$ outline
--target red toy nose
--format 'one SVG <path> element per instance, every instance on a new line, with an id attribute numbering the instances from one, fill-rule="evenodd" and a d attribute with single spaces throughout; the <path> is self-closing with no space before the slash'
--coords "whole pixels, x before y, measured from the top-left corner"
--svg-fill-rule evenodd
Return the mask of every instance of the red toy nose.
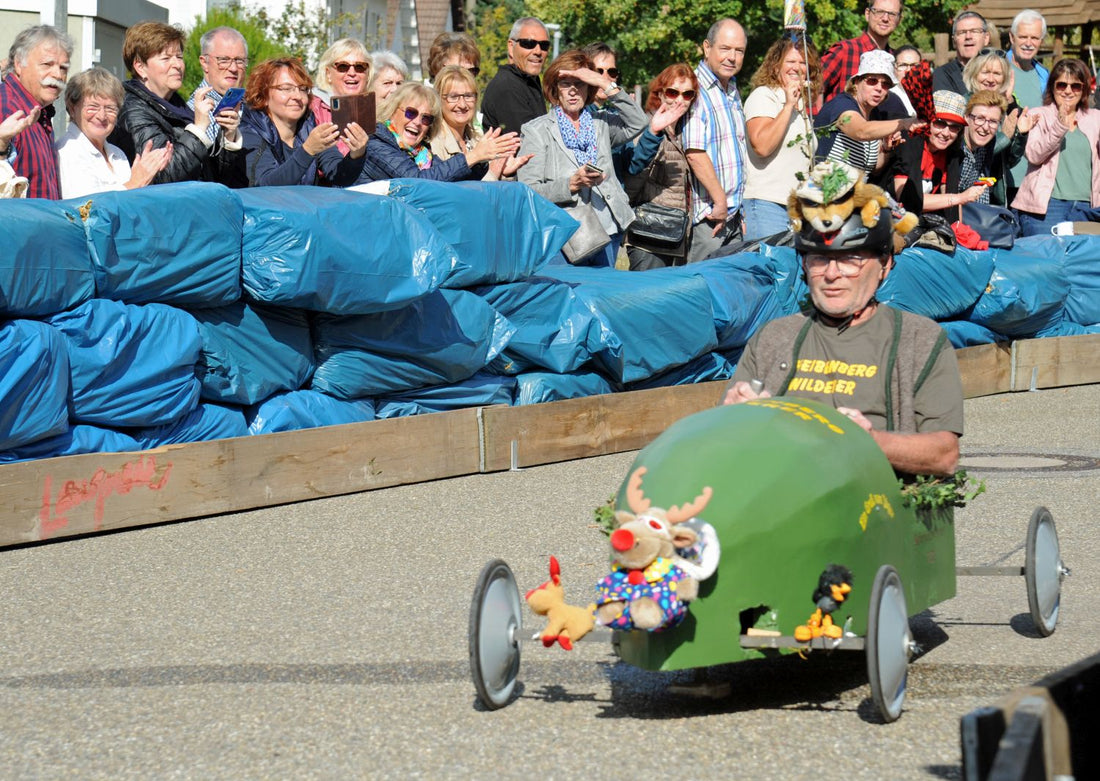
<path id="1" fill-rule="evenodd" d="M 618 529 L 611 536 L 611 544 L 614 550 L 621 552 L 627 551 L 633 547 L 634 539 L 632 532 L 625 529 Z"/>

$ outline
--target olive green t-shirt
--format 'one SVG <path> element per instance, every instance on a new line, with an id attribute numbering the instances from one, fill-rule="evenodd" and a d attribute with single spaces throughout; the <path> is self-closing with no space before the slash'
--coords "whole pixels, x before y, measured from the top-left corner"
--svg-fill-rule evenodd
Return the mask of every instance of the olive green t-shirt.
<path id="1" fill-rule="evenodd" d="M 1089 202 L 1091 198 L 1092 168 L 1092 155 L 1089 140 L 1079 128 L 1075 128 L 1063 137 L 1054 186 L 1051 197 L 1060 200 Z"/>
<path id="2" fill-rule="evenodd" d="M 838 333 L 838 329 L 815 319 L 811 324 L 798 355 L 794 374 L 785 394 L 816 400 L 834 407 L 848 407 L 860 410 L 877 430 L 886 430 L 886 373 L 893 336 L 894 321 L 890 311 L 880 305 L 869 321 Z M 949 431 L 962 435 L 963 429 L 962 388 L 955 353 L 949 344 L 943 347 L 914 399 L 916 432 Z M 748 381 L 757 376 L 754 337 L 749 343 L 736 369 L 734 381 Z M 780 395 L 775 388 L 766 388 L 774 395 Z"/>

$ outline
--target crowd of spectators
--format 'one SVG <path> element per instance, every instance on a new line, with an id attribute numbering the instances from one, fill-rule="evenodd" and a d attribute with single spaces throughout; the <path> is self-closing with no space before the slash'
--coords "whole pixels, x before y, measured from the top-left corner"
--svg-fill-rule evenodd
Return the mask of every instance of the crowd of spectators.
<path id="1" fill-rule="evenodd" d="M 140 22 L 127 30 L 122 53 L 130 78 L 123 82 L 99 66 L 69 77 L 73 42 L 65 32 L 44 24 L 20 31 L 11 47 L 0 93 L 0 166 L 28 197 L 57 199 L 180 181 L 212 181 L 232 187 L 303 184 L 341 187 L 402 176 L 446 181 L 519 179 L 551 201 L 598 222 L 608 242 L 576 263 L 614 266 L 621 246 L 635 270 L 699 261 L 735 241 L 765 238 L 787 231 L 786 198 L 815 159 L 831 159 L 851 165 L 910 211 L 957 221 L 968 202 L 1014 209 L 1024 234 L 1047 232 L 1061 221 L 1094 218 L 1100 205 L 1100 111 L 1093 104 L 1093 78 L 1082 60 L 1063 57 L 1048 71 L 1037 58 L 1048 30 L 1041 14 L 1025 9 L 1013 19 L 1006 52 L 995 29 L 977 11 L 962 11 L 951 23 L 955 58 L 933 69 L 916 46 L 890 44 L 905 11 L 900 0 L 867 0 L 864 33 L 819 52 L 803 33 L 787 31 L 767 49 L 743 103 L 739 81 L 749 35 L 735 19 L 719 19 L 707 30 L 698 63 L 672 63 L 650 82 L 640 103 L 620 85 L 619 53 L 601 41 L 550 58 L 551 38 L 539 18 L 518 18 L 508 34 L 506 62 L 479 95 L 481 51 L 466 32 L 443 33 L 432 43 L 427 63 L 428 84 L 411 81 L 408 66 L 390 51 L 370 52 L 355 38 L 338 39 L 322 56 L 315 75 L 290 56 L 251 64 L 244 36 L 227 26 L 208 31 L 200 38 L 202 81 L 190 95 L 183 94 L 185 33 L 168 23 Z M 350 121 L 333 106 L 363 100 L 374 107 L 374 127 Z M 70 119 L 66 132 L 55 139 L 51 120 L 61 99 Z M 653 235 L 651 220 L 669 227 L 667 241 Z"/>

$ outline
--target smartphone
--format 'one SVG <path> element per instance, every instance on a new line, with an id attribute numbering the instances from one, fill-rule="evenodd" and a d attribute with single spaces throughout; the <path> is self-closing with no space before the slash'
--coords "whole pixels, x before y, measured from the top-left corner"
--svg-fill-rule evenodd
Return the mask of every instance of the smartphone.
<path id="1" fill-rule="evenodd" d="M 600 168 L 591 163 L 585 163 L 584 166 L 586 170 L 600 174 L 604 173 L 603 169 Z"/>
<path id="2" fill-rule="evenodd" d="M 245 88 L 230 88 L 225 95 L 213 110 L 212 116 L 215 116 L 222 111 L 228 109 L 237 109 L 243 103 L 245 92 Z"/>
<path id="3" fill-rule="evenodd" d="M 343 133 L 348 124 L 355 122 L 369 134 L 373 133 L 376 123 L 376 109 L 375 94 L 372 92 L 362 95 L 336 96 L 331 97 L 332 121 L 338 126 L 339 132 Z"/>

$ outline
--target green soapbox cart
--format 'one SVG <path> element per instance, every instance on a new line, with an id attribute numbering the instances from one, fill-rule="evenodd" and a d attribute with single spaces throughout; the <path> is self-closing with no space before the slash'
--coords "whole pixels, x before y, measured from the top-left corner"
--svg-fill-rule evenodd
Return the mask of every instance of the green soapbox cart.
<path id="1" fill-rule="evenodd" d="M 870 436 L 843 414 L 822 404 L 786 397 L 713 408 L 679 420 L 639 453 L 627 475 L 645 466 L 643 492 L 655 507 L 683 506 L 711 487 L 710 497 L 698 515 L 715 529 L 721 552 L 716 572 L 699 584 L 699 592 L 681 623 L 661 632 L 596 630 L 593 635 L 611 635 L 622 661 L 647 670 L 677 670 L 706 667 L 782 653 L 842 650 L 864 650 L 873 699 L 885 722 L 900 717 L 906 690 L 907 666 L 915 649 L 908 618 L 956 595 L 956 575 L 1024 575 L 1031 615 L 1040 634 L 1049 637 L 1057 623 L 1064 568 L 1053 518 L 1047 508 L 1036 508 L 1027 530 L 1025 567 L 956 567 L 953 509 L 915 510 L 906 506 L 892 467 Z M 469 626 L 471 672 L 480 701 L 492 710 L 511 702 L 520 665 L 523 602 L 508 564 L 496 559 L 483 567 L 473 595 Z M 794 631 L 812 611 L 811 595 L 824 568 L 835 562 L 851 570 L 853 588 L 832 617 L 843 636 L 795 640 Z M 628 479 L 624 479 L 615 506 L 628 507 Z"/>

